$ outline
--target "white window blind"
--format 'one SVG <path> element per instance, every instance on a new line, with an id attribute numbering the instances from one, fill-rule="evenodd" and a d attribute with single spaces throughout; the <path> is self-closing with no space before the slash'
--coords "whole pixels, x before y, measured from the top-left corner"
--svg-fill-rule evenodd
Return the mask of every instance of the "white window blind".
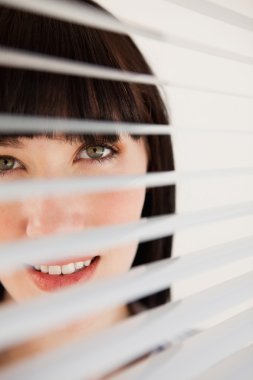
<path id="1" fill-rule="evenodd" d="M 176 213 L 143 218 L 135 222 L 104 226 L 70 233 L 52 235 L 32 240 L 4 242 L 0 243 L 0 273 L 9 273 L 20 268 L 25 261 L 39 264 L 45 260 L 70 258 L 78 253 L 88 253 L 137 241 L 144 242 L 173 235 L 172 257 L 132 268 L 129 272 L 115 277 L 77 285 L 21 303 L 10 303 L 0 307 L 0 353 L 48 332 L 99 312 L 103 317 L 103 311 L 165 289 L 171 288 L 170 302 L 126 319 L 91 337 L 68 342 L 57 348 L 23 359 L 0 370 L 0 379 L 98 379 L 108 375 L 112 380 L 135 379 L 239 379 L 252 379 L 253 317 L 253 239 L 252 235 L 253 217 L 253 127 L 253 2 L 245 0 L 223 1 L 191 0 L 102 0 L 96 1 L 114 14 L 116 19 L 76 1 L 50 0 L 0 0 L 0 5 L 103 30 L 131 35 L 154 71 L 154 75 L 113 69 L 23 50 L 0 46 L 0 67 L 6 67 L 141 84 L 154 84 L 158 87 L 169 111 L 171 123 L 167 126 L 138 123 L 97 121 L 10 114 L 0 114 L 0 133 L 16 132 L 23 133 L 50 131 L 78 133 L 129 133 L 133 135 L 171 136 L 176 169 L 172 171 L 147 173 L 143 175 L 87 176 L 76 178 L 33 179 L 3 182 L 0 187 L 0 202 L 24 201 L 35 196 L 41 197 L 86 194 L 116 190 L 176 186 Z M 113 374 L 112 373 L 164 344 L 166 348 Z"/>

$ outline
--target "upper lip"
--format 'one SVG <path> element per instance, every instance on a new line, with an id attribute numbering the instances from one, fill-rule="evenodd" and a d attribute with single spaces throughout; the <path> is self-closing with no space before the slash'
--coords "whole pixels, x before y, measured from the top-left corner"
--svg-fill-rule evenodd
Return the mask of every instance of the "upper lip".
<path id="1" fill-rule="evenodd" d="M 86 256 L 84 257 L 73 257 L 73 258 L 61 261 L 53 261 L 46 263 L 40 263 L 35 265 L 47 265 L 49 266 L 58 265 L 60 266 L 65 265 L 70 263 L 74 263 L 77 262 L 90 260 L 97 256 Z M 29 264 L 33 266 L 34 266 L 34 264 Z"/>

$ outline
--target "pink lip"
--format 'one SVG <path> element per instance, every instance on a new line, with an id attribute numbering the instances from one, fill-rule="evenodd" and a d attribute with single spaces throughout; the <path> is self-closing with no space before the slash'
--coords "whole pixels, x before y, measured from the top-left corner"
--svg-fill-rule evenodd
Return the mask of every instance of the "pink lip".
<path id="1" fill-rule="evenodd" d="M 100 256 L 97 256 L 91 264 L 87 267 L 81 269 L 74 273 L 65 275 L 51 275 L 35 270 L 32 266 L 26 268 L 27 272 L 32 280 L 37 286 L 39 288 L 44 291 L 50 292 L 63 287 L 67 286 L 72 285 L 78 282 L 88 281 L 92 277 L 95 272 L 99 262 L 100 262 Z"/>

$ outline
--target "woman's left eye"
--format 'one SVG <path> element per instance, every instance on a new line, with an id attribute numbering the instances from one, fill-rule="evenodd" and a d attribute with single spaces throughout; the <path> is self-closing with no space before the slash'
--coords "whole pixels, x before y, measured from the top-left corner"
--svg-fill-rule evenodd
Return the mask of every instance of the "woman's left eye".
<path id="1" fill-rule="evenodd" d="M 113 155 L 113 149 L 108 147 L 96 145 L 94 146 L 90 146 L 82 150 L 78 156 L 78 158 L 88 159 L 100 161 Z"/>

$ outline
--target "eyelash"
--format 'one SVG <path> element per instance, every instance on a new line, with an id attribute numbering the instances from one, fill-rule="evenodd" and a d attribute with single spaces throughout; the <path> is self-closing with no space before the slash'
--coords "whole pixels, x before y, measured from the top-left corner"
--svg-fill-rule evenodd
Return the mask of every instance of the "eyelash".
<path id="1" fill-rule="evenodd" d="M 78 153 L 77 152 L 77 157 L 74 161 L 74 163 L 80 160 L 83 161 L 88 161 L 89 164 L 98 164 L 96 163 L 102 164 L 107 161 L 111 160 L 116 157 L 119 152 L 117 148 L 111 145 L 102 143 L 99 144 L 87 145 L 81 147 Z M 84 151 L 91 147 L 99 147 L 97 146 L 112 150 L 111 151 L 111 153 L 104 157 L 100 158 L 79 158 L 79 157 L 82 153 Z M 19 163 L 20 167 L 3 171 L 0 170 L 0 177 L 11 175 L 15 172 L 15 171 L 26 168 L 24 166 L 19 160 L 12 156 L 0 156 L 0 159 L 5 158 L 13 159 L 15 163 Z"/>

